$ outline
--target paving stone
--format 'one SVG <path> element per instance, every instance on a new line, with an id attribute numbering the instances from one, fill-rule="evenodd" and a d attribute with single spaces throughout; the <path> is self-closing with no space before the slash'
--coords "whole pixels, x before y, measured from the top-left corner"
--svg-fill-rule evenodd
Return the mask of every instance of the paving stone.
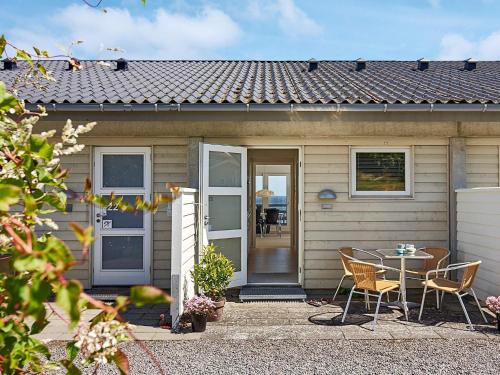
<path id="1" fill-rule="evenodd" d="M 341 326 L 341 330 L 343 333 L 345 338 L 349 340 L 362 340 L 385 339 L 393 339 L 390 333 L 386 331 L 378 330 L 377 327 L 375 331 L 368 330 L 356 325 L 350 326 Z"/>

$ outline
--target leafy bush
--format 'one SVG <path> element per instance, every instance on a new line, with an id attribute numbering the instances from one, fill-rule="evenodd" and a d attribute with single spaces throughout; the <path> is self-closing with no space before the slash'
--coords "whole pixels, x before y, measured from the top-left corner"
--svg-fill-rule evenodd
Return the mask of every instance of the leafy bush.
<path id="1" fill-rule="evenodd" d="M 234 268 L 232 262 L 225 256 L 223 254 L 216 251 L 216 246 L 212 243 L 205 246 L 200 262 L 194 266 L 194 269 L 191 273 L 193 281 L 199 290 L 211 298 L 215 301 L 219 300 L 225 296 L 225 292 L 229 285 L 232 277 L 234 274 Z"/>
<path id="2" fill-rule="evenodd" d="M 42 373 L 57 366 L 64 366 L 71 375 L 80 373 L 74 361 L 80 351 L 84 357 L 84 364 L 115 362 L 121 373 L 128 373 L 128 359 L 116 345 L 133 334 L 118 314 L 127 304 L 168 303 L 171 298 L 162 291 L 149 286 L 136 286 L 131 289 L 130 297 L 118 297 L 113 306 L 107 305 L 85 293 L 80 281 L 66 278 L 68 270 L 87 261 L 93 240 L 92 227 L 82 228 L 76 223 L 68 223 L 81 245 L 83 258 L 75 259 L 67 244 L 49 230 L 57 230 L 57 225 L 49 216 L 56 212 L 66 212 L 67 199 L 74 199 L 78 202 L 106 206 L 112 203 L 123 211 L 147 210 L 155 212 L 159 204 L 168 201 L 170 197 L 156 196 L 151 203 L 138 200 L 132 206 L 112 194 L 109 200 L 93 194 L 90 181 L 86 182 L 85 193 L 72 197 L 65 182 L 69 172 L 61 166 L 61 157 L 79 152 L 85 147 L 76 142 L 79 136 L 90 131 L 95 124 L 91 123 L 74 127 L 69 119 L 63 128 L 60 142 L 51 142 L 56 130 L 37 134 L 34 130 L 39 118 L 45 115 L 43 110 L 34 113 L 25 110 L 22 103 L 6 91 L 4 83 L 0 81 L 0 254 L 10 254 L 12 273 L 0 273 L 0 374 Z M 67 347 L 67 358 L 57 361 L 51 361 L 51 355 L 46 345 L 32 336 L 43 331 L 49 322 L 47 309 L 52 307 L 49 301 L 52 295 L 68 317 L 61 316 L 72 328 L 79 323 L 81 308 L 97 308 L 103 310 Z M 104 351 L 94 345 L 95 340 L 104 340 L 108 346 Z M 87 341 L 86 333 L 93 339 Z"/>

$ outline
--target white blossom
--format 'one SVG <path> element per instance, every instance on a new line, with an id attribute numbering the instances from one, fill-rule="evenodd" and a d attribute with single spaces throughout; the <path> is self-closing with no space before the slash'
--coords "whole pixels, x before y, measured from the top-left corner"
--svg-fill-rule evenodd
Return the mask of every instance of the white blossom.
<path id="1" fill-rule="evenodd" d="M 122 323 L 115 320 L 98 322 L 93 327 L 85 326 L 80 326 L 75 338 L 76 342 L 75 346 L 80 349 L 84 357 L 83 364 L 94 363 L 105 364 L 110 362 L 117 351 L 117 345 L 121 342 L 127 341 L 130 339 L 127 332 L 132 326 L 127 323 Z"/>

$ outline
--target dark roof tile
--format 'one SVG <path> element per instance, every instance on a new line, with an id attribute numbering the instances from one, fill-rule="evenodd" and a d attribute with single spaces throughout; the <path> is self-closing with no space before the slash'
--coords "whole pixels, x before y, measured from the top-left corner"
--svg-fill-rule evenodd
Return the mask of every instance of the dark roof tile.
<path id="1" fill-rule="evenodd" d="M 356 71 L 354 61 L 319 61 L 318 69 L 308 73 L 307 62 L 301 61 L 129 61 L 128 71 L 116 71 L 114 61 L 109 68 L 92 61 L 82 61 L 83 69 L 78 71 L 66 71 L 67 61 L 45 61 L 41 63 L 55 76 L 56 82 L 44 83 L 45 89 L 40 90 L 32 86 L 18 87 L 19 96 L 29 103 L 104 103 L 302 103 L 306 104 L 323 103 L 500 103 L 500 61 L 479 61 L 474 71 L 463 70 L 464 63 L 459 61 L 430 61 L 428 70 L 418 71 L 416 61 L 367 61 L 366 70 Z M 0 70 L 0 79 L 10 85 L 26 66 L 24 62 L 19 62 L 19 69 L 12 71 Z"/>

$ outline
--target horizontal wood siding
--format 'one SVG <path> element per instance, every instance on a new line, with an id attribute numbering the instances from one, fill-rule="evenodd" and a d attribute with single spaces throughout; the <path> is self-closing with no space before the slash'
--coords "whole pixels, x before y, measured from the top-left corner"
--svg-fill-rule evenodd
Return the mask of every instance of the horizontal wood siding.
<path id="1" fill-rule="evenodd" d="M 499 186 L 499 145 L 472 145 L 468 144 L 466 147 L 466 158 L 467 180 L 467 188 L 484 187 L 494 187 Z"/>
<path id="2" fill-rule="evenodd" d="M 88 204 L 72 204 L 72 211 L 66 214 L 62 213 L 56 213 L 52 215 L 60 229 L 55 233 L 67 243 L 76 259 L 82 259 L 82 254 L 81 245 L 76 239 L 68 224 L 70 222 L 76 222 L 83 227 L 88 227 L 90 218 L 90 209 Z M 68 188 L 78 193 L 83 193 L 85 179 L 91 177 L 91 147 L 86 146 L 81 153 L 61 157 L 62 166 L 70 171 L 67 180 Z M 84 288 L 90 288 L 91 270 L 89 261 L 76 266 L 66 274 L 68 277 L 76 279 L 82 282 Z"/>
<path id="3" fill-rule="evenodd" d="M 172 145 L 157 145 L 153 146 L 153 193 L 168 193 L 167 183 L 172 183 L 184 187 L 187 183 L 187 142 L 182 144 Z M 163 206 L 153 217 L 153 285 L 162 288 L 170 289 L 171 267 L 171 224 L 172 226 L 171 205 Z"/>
<path id="4" fill-rule="evenodd" d="M 458 261 L 468 261 L 483 260 L 476 277 L 474 286 L 479 298 L 484 299 L 489 295 L 500 295 L 500 251 L 498 245 L 500 241 L 500 188 L 495 189 L 483 189 L 457 193 L 457 221 Z"/>
<path id="5" fill-rule="evenodd" d="M 153 193 L 168 193 L 166 183 L 173 183 L 179 186 L 185 186 L 187 179 L 187 142 L 176 137 L 178 145 L 153 145 L 153 175 Z M 171 218 L 171 206 L 162 206 L 152 219 L 153 232 L 152 237 L 153 250 L 152 263 L 152 275 L 153 285 L 163 288 L 170 288 L 170 274 Z M 84 226 L 88 226 L 90 222 L 90 207 L 85 204 L 74 204 L 71 212 L 67 214 L 57 213 L 52 215 L 59 226 L 57 234 L 67 242 L 77 259 L 81 258 L 81 248 L 68 226 L 68 221 L 75 221 Z M 83 185 L 85 178 L 91 176 L 91 159 L 92 149 L 88 146 L 81 153 L 64 157 L 62 161 L 64 167 L 69 169 L 68 187 L 79 193 L 83 193 Z M 76 267 L 67 275 L 81 281 L 86 289 L 91 287 L 91 266 L 87 262 Z"/>
<path id="6" fill-rule="evenodd" d="M 415 145 L 414 150 L 414 199 L 369 199 L 349 198 L 349 147 L 344 145 L 330 146 L 305 146 L 304 156 L 305 206 L 305 219 L 304 288 L 335 288 L 342 274 L 341 265 L 336 248 L 343 246 L 350 246 L 369 249 L 394 247 L 397 242 L 411 242 L 419 246 L 448 246 L 448 146 Z M 337 194 L 337 199 L 332 208 L 323 210 L 317 197 L 318 191 L 331 187 Z"/>

